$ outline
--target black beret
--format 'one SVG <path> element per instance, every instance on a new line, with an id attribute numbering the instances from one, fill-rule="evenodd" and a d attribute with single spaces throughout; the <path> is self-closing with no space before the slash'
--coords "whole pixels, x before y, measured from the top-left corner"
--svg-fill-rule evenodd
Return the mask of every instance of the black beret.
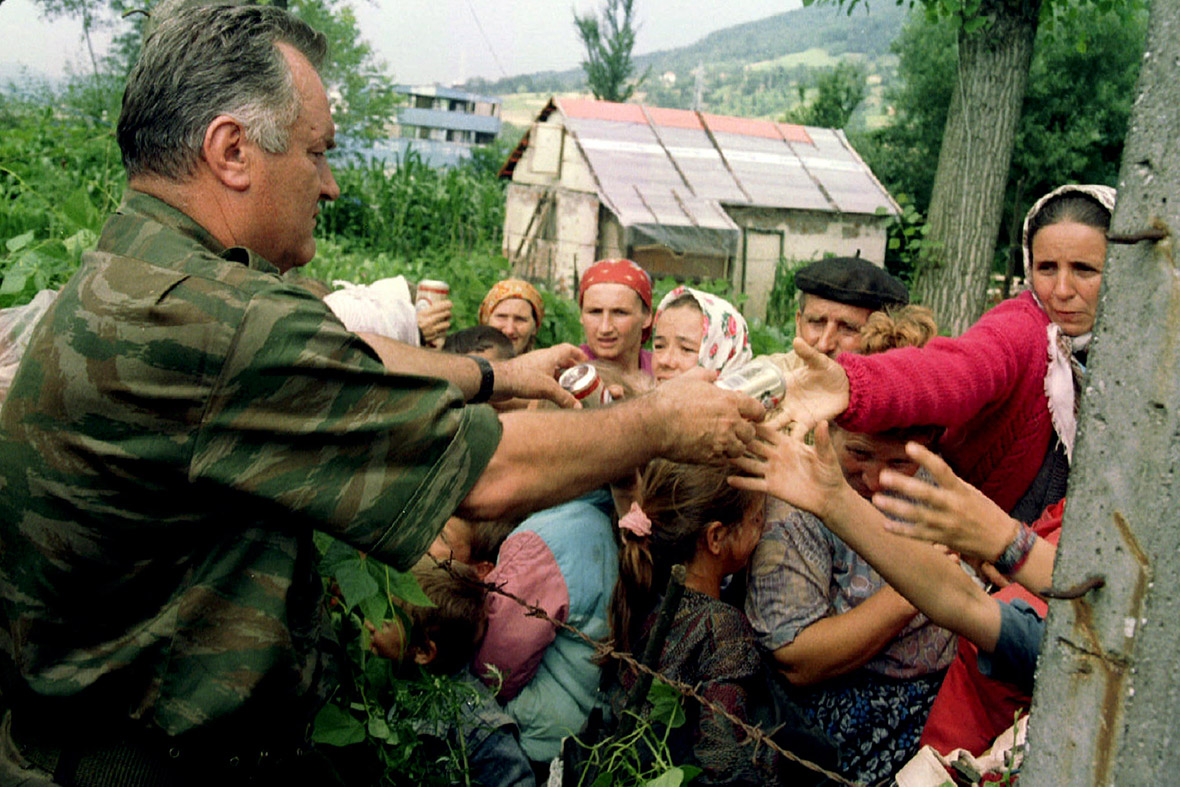
<path id="1" fill-rule="evenodd" d="M 904 284 L 877 265 L 858 257 L 823 258 L 796 271 L 794 280 L 797 290 L 829 300 L 849 305 L 868 308 L 874 311 L 909 303 L 909 295 Z"/>

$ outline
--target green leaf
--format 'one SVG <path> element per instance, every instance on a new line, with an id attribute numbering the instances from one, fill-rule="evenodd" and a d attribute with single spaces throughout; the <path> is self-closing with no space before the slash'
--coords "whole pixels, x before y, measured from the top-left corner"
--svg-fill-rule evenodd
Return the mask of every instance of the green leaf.
<path id="1" fill-rule="evenodd" d="M 672 767 L 656 778 L 646 782 L 647 787 L 678 787 L 686 782 L 684 771 L 679 767 Z"/>
<path id="2" fill-rule="evenodd" d="M 317 531 L 317 537 L 323 535 L 323 540 L 317 539 L 317 544 L 323 553 L 322 568 L 326 573 L 332 573 L 337 565 L 358 559 L 359 555 L 356 548 L 329 536 L 321 534 Z"/>
<path id="3" fill-rule="evenodd" d="M 384 719 L 377 717 L 369 718 L 368 727 L 368 732 L 370 736 L 382 740 L 386 740 L 392 743 L 397 741 L 391 741 L 391 731 Z"/>
<path id="4" fill-rule="evenodd" d="M 61 207 L 62 215 L 77 228 L 96 230 L 101 223 L 101 216 L 91 201 L 85 188 L 78 188 L 68 197 Z"/>
<path id="5" fill-rule="evenodd" d="M 15 252 L 23 248 L 33 241 L 35 234 L 33 230 L 27 232 L 9 239 L 6 242 L 6 248 L 10 253 Z"/>
<path id="6" fill-rule="evenodd" d="M 989 25 L 991 21 L 987 16 L 975 16 L 967 19 L 963 24 L 964 33 L 971 34 Z"/>
<path id="7" fill-rule="evenodd" d="M 652 722 L 660 722 L 671 728 L 677 728 L 685 723 L 686 717 L 682 706 L 680 692 L 672 687 L 659 681 L 654 681 L 648 695 L 648 701 L 652 704 L 651 716 Z"/>
<path id="8" fill-rule="evenodd" d="M 314 724 L 312 739 L 317 743 L 335 746 L 345 746 L 363 742 L 365 738 L 365 727 L 362 722 L 334 704 L 328 704 L 317 714 Z"/>
<path id="9" fill-rule="evenodd" d="M 388 568 L 388 591 L 393 596 L 415 606 L 430 607 L 436 606 L 422 590 L 416 578 L 408 572 L 399 572 Z"/>
<path id="10" fill-rule="evenodd" d="M 97 235 L 92 229 L 84 228 L 75 233 L 71 236 L 64 240 L 63 244 L 66 250 L 71 257 L 77 257 L 84 251 L 94 246 L 97 241 Z"/>
<path id="11" fill-rule="evenodd" d="M 19 293 L 23 291 L 27 282 L 28 274 L 23 271 L 13 271 L 11 270 L 4 275 L 2 282 L 0 282 L 0 294 L 9 295 Z"/>
<path id="12" fill-rule="evenodd" d="M 357 606 L 366 600 L 378 594 L 380 589 L 376 580 L 369 574 L 364 560 L 356 556 L 354 551 L 354 557 L 347 561 L 342 562 L 333 567 L 332 573 L 339 585 L 345 601 L 346 606 L 350 609 Z"/>
<path id="13" fill-rule="evenodd" d="M 376 624 L 391 617 L 391 609 L 387 597 L 383 594 L 378 592 L 363 600 L 358 604 L 361 614 L 364 618 Z"/>

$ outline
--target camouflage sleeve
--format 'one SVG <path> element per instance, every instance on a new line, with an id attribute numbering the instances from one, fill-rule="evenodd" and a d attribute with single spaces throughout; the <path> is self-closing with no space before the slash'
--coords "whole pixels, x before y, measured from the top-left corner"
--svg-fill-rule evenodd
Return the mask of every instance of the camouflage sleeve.
<path id="1" fill-rule="evenodd" d="M 203 414 L 190 467 L 190 479 L 240 491 L 254 500 L 274 500 L 276 514 L 307 518 L 312 526 L 329 533 L 399 569 L 407 569 L 421 556 L 485 468 L 500 439 L 500 423 L 490 407 L 466 407 L 458 390 L 441 379 L 388 374 L 366 345 L 339 323 L 318 299 L 279 288 L 255 295 L 247 308 Z"/>

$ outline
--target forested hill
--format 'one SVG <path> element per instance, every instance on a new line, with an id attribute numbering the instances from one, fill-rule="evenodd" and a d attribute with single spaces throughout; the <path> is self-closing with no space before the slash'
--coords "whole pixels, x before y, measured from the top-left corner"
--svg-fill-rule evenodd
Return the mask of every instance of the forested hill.
<path id="1" fill-rule="evenodd" d="M 737 25 L 713 32 L 692 45 L 635 56 L 638 73 L 650 67 L 653 80 L 672 72 L 677 83 L 692 82 L 692 69 L 702 64 L 708 72 L 724 72 L 756 64 L 773 65 L 773 61 L 786 58 L 784 65 L 803 67 L 827 64 L 799 62 L 788 57 L 818 50 L 833 59 L 854 52 L 872 61 L 888 53 L 891 42 L 897 37 L 906 17 L 906 9 L 889 2 L 877 2 L 867 14 L 862 3 L 852 15 L 830 4 L 812 5 L 760 20 Z M 585 79 L 581 67 L 561 72 L 549 71 L 514 76 L 494 81 L 475 79 L 466 84 L 466 89 L 498 95 L 524 93 L 577 91 L 584 87 Z"/>

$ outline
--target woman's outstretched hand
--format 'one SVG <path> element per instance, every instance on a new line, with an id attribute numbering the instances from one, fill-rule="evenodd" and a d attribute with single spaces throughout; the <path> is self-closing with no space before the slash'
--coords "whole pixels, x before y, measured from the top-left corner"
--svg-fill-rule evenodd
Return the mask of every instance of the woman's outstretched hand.
<path id="1" fill-rule="evenodd" d="M 801 431 L 792 436 L 760 423 L 756 429 L 756 439 L 751 443 L 745 456 L 732 460 L 732 464 L 744 474 L 729 477 L 729 483 L 736 488 L 768 493 L 796 507 L 810 512 L 823 519 L 842 494 L 850 490 L 845 480 L 830 438 L 828 422 L 822 420 L 815 430 L 815 446 L 810 446 L 803 443 Z"/>
<path id="2" fill-rule="evenodd" d="M 943 459 L 919 444 L 911 442 L 906 447 L 907 454 L 930 473 L 935 484 L 891 470 L 882 470 L 879 481 L 890 493 L 875 493 L 872 503 L 885 513 L 905 521 L 888 521 L 886 529 L 894 533 L 912 538 L 944 544 L 956 552 L 990 562 L 997 559 L 1014 537 L 1019 525 L 984 494 L 956 476 Z"/>
<path id="3" fill-rule="evenodd" d="M 842 367 L 834 361 L 808 345 L 797 337 L 793 344 L 793 350 L 804 363 L 784 377 L 786 388 L 780 410 L 769 423 L 772 427 L 781 428 L 789 424 L 803 427 L 797 431 L 808 432 L 815 428 L 821 421 L 834 419 L 847 409 L 849 402 L 849 380 Z"/>

